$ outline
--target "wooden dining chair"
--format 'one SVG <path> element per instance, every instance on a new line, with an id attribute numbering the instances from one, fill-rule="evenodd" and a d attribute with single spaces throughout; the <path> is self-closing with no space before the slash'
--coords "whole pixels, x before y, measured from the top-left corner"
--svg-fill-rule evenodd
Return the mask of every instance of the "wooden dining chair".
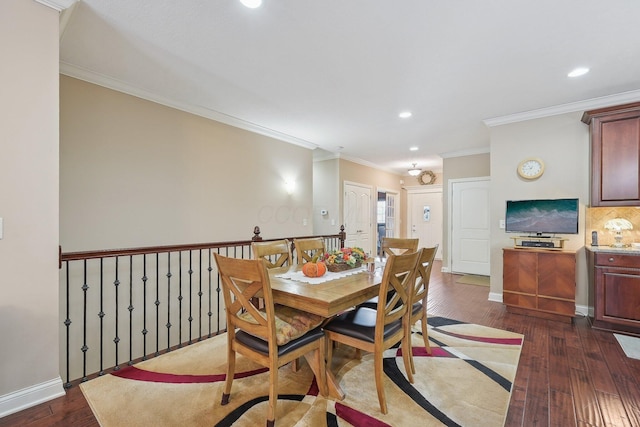
<path id="1" fill-rule="evenodd" d="M 320 238 L 307 238 L 305 239 L 294 239 L 294 244 L 296 255 L 297 264 L 303 264 L 312 260 L 315 255 L 322 256 L 325 252 L 325 246 L 324 239 Z"/>
<path id="2" fill-rule="evenodd" d="M 405 325 L 408 319 L 408 311 L 416 264 L 419 258 L 419 252 L 414 252 L 403 255 L 391 255 L 387 261 L 379 291 L 379 303 L 376 309 L 362 306 L 338 316 L 324 326 L 325 334 L 327 338 L 327 351 L 328 369 L 330 369 L 331 359 L 334 342 L 338 342 L 366 351 L 373 353 L 375 382 L 381 411 L 386 415 L 387 409 L 383 378 L 383 352 L 401 341 L 403 348 L 402 352 L 407 374 L 411 382 L 413 381 L 408 350 L 403 350 L 411 347 L 406 341 Z M 396 291 L 390 295 L 389 289 Z M 387 299 L 388 294 L 392 297 Z"/>
<path id="3" fill-rule="evenodd" d="M 382 237 L 381 244 L 381 253 L 388 257 L 392 255 L 398 255 L 407 253 L 416 252 L 420 240 L 416 238 L 398 238 Z M 363 305 L 375 309 L 378 302 L 378 297 L 376 296 L 361 304 Z M 393 288 L 389 290 L 393 293 Z"/>
<path id="4" fill-rule="evenodd" d="M 314 373 L 321 394 L 327 397 L 327 389 L 325 365 L 325 337 L 320 325 L 323 318 L 284 307 L 274 306 L 269 278 L 264 260 L 253 260 L 230 258 L 214 253 L 215 260 L 221 280 L 226 310 L 227 328 L 227 373 L 221 404 L 228 404 L 235 371 L 236 352 L 269 369 L 269 402 L 266 426 L 275 426 L 279 367 L 299 357 L 305 356 Z M 260 310 L 251 302 L 258 292 L 266 302 L 264 309 Z M 284 313 L 279 313 L 278 309 L 284 309 Z M 301 320 L 302 316 L 309 321 Z"/>
<path id="5" fill-rule="evenodd" d="M 268 269 L 291 265 L 292 261 L 291 247 L 288 239 L 284 239 L 280 240 L 263 242 L 252 242 L 251 247 L 254 260 L 263 258 L 266 262 L 266 266 Z"/>
<path id="6" fill-rule="evenodd" d="M 406 325 L 407 340 L 410 346 L 413 325 L 419 320 L 421 321 L 422 336 L 427 353 L 431 355 L 431 350 L 428 336 L 427 319 L 427 302 L 430 277 L 433 264 L 439 245 L 437 243 L 434 247 L 422 248 L 420 252 L 420 257 L 416 266 L 415 279 L 413 289 L 411 293 L 410 318 Z M 412 353 L 409 349 L 411 373 L 416 374 Z"/>
<path id="7" fill-rule="evenodd" d="M 394 255 L 399 255 L 408 252 L 416 252 L 419 244 L 419 239 L 415 238 L 400 238 L 382 237 L 381 242 L 381 251 L 383 255 L 387 256 Z"/>

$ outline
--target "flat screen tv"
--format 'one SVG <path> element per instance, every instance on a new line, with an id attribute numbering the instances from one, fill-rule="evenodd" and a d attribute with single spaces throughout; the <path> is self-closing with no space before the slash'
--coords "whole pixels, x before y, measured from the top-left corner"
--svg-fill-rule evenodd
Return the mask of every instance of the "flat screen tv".
<path id="1" fill-rule="evenodd" d="M 526 233 L 529 235 L 544 236 L 546 234 L 578 234 L 578 220 L 579 204 L 577 198 L 568 198 L 566 199 L 547 199 L 525 200 L 508 200 L 506 203 L 506 213 L 505 217 L 506 223 L 506 232 L 519 233 Z"/>

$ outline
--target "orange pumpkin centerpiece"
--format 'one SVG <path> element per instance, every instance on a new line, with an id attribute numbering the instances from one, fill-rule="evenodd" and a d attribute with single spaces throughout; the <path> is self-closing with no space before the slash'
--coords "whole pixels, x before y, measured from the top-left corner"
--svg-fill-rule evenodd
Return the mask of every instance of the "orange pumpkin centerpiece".
<path id="1" fill-rule="evenodd" d="M 302 271 L 305 276 L 310 277 L 320 277 L 325 274 L 327 270 L 326 265 L 322 262 L 317 262 L 316 257 L 312 261 L 305 263 L 302 267 Z"/>

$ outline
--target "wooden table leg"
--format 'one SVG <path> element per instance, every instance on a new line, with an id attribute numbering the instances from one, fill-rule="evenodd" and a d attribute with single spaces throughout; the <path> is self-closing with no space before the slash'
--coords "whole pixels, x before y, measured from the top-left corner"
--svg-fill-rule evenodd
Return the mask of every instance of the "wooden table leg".
<path id="1" fill-rule="evenodd" d="M 335 376 L 331 370 L 327 369 L 326 371 L 327 383 L 329 392 L 329 396 L 337 400 L 343 400 L 346 395 L 344 391 L 341 388 Z"/>
<path id="2" fill-rule="evenodd" d="M 335 376 L 331 370 L 325 368 L 326 381 L 328 388 L 328 397 L 338 400 L 343 400 L 346 394 L 341 388 Z M 321 371 L 317 365 L 316 358 L 307 353 L 305 354 L 305 358 L 311 369 L 316 376 Z"/>

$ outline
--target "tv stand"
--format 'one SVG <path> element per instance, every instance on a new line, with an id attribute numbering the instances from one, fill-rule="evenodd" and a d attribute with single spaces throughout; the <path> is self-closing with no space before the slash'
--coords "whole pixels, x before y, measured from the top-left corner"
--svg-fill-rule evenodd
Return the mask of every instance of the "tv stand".
<path id="1" fill-rule="evenodd" d="M 575 312 L 576 267 L 576 251 L 546 251 L 533 248 L 520 249 L 503 248 L 503 302 L 510 313 L 523 314 L 567 322 L 571 322 Z"/>
<path id="2" fill-rule="evenodd" d="M 558 250 L 562 250 L 564 247 L 564 242 L 568 239 L 559 237 L 545 236 L 540 236 L 536 235 L 534 236 L 523 236 L 511 237 L 514 241 L 514 247 L 517 248 L 539 249 Z"/>

